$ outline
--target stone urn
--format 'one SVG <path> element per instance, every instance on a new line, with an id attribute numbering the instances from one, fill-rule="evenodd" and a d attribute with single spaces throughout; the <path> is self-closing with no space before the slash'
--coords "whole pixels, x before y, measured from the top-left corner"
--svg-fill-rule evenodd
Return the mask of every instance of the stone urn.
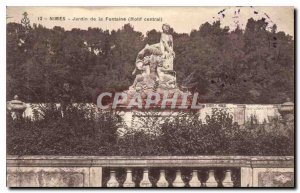
<path id="1" fill-rule="evenodd" d="M 289 122 L 294 120 L 294 103 L 288 98 L 286 102 L 285 102 L 279 106 L 278 110 L 282 117 L 285 122 Z"/>
<path id="2" fill-rule="evenodd" d="M 21 119 L 23 114 L 27 107 L 25 103 L 19 100 L 19 99 L 17 95 L 15 95 L 13 100 L 7 102 L 7 107 L 8 113 L 9 111 L 13 119 Z"/>

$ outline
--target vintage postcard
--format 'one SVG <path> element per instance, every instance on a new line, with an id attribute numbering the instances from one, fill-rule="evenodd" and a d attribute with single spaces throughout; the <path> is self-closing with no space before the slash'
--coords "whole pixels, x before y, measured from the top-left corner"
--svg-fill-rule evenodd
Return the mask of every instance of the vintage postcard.
<path id="1" fill-rule="evenodd" d="M 24 7 L 8 6 L 6 12 L 6 63 L 7 109 L 6 118 L 7 126 L 6 147 L 7 187 L 155 187 L 217 188 L 233 187 L 295 187 L 294 129 L 295 61 L 294 7 Z"/>

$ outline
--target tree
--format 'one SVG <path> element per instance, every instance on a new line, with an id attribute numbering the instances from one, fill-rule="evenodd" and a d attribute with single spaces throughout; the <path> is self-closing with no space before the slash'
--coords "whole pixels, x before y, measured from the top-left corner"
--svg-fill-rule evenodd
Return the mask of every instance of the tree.
<path id="1" fill-rule="evenodd" d="M 94 102 L 98 92 L 106 91 L 120 91 L 127 90 L 134 80 L 133 71 L 137 54 L 146 44 L 159 43 L 161 32 L 153 29 L 146 33 L 145 38 L 141 32 L 135 31 L 131 24 L 126 24 L 120 29 L 109 31 L 105 31 L 100 28 L 74 29 L 67 31 L 57 26 L 52 29 L 48 29 L 40 25 L 33 24 L 26 33 L 23 25 L 14 23 L 7 23 L 7 98 L 12 98 L 16 93 L 27 102 L 35 102 L 58 101 L 64 83 L 69 83 L 72 88 L 72 96 L 75 102 Z M 294 100 L 294 38 L 282 32 L 277 32 L 277 25 L 272 26 L 271 30 L 267 30 L 267 22 L 263 19 L 256 21 L 250 17 L 244 30 L 238 28 L 231 32 L 227 27 L 222 28 L 220 22 L 204 23 L 197 30 L 193 30 L 190 34 L 180 34 L 171 29 L 174 41 L 174 48 L 176 55 L 174 65 L 179 85 L 191 84 L 194 91 L 200 93 L 200 102 L 245 103 L 282 103 L 288 97 Z"/>

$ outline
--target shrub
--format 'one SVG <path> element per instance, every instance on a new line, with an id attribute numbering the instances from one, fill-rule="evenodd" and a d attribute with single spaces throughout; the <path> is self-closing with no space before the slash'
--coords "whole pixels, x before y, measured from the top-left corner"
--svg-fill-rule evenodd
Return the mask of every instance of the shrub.
<path id="1" fill-rule="evenodd" d="M 133 156 L 156 155 L 279 155 L 294 155 L 294 125 L 283 123 L 279 120 L 274 120 L 273 122 L 260 125 L 254 120 L 241 126 L 233 122 L 232 116 L 223 110 L 213 110 L 212 115 L 206 117 L 205 122 L 200 121 L 198 114 L 180 113 L 176 115 L 168 116 L 158 116 L 157 112 L 151 113 L 144 113 L 144 117 L 139 117 L 139 127 L 129 128 L 123 125 L 123 133 L 118 132 L 118 128 L 122 123 L 120 117 L 111 111 L 105 111 L 97 112 L 91 107 L 84 105 L 70 105 L 62 111 L 62 109 L 54 104 L 49 104 L 35 109 L 35 113 L 34 119 L 13 120 L 9 115 L 7 118 L 7 153 L 11 155 L 122 155 Z"/>
<path id="2" fill-rule="evenodd" d="M 175 119 L 170 119 L 162 125 L 162 133 L 161 140 L 163 145 L 166 152 L 171 153 L 173 152 L 177 155 L 183 154 L 186 155 L 215 155 L 228 154 L 233 153 L 229 150 L 231 149 L 230 143 L 228 143 L 238 128 L 238 125 L 232 121 L 232 117 L 227 113 L 226 114 L 223 110 L 219 111 L 214 109 L 211 116 L 206 116 L 206 123 L 204 123 L 198 118 L 199 116 L 197 113 L 192 116 L 188 115 L 180 117 L 176 117 Z"/>
<path id="3" fill-rule="evenodd" d="M 100 112 L 96 113 L 94 108 L 78 104 L 73 106 L 69 105 L 64 112 L 63 117 L 61 109 L 54 104 L 48 104 L 35 110 L 34 120 L 27 119 L 23 120 L 12 120 L 9 116 L 7 119 L 7 153 L 15 155 L 36 155 L 40 154 L 47 155 L 85 155 L 106 154 L 108 150 L 107 146 L 116 142 L 118 121 L 118 117 L 111 112 Z"/>
<path id="4" fill-rule="evenodd" d="M 282 123 L 275 119 L 271 123 L 259 124 L 253 119 L 250 123 L 240 126 L 237 123 L 233 122 L 233 118 L 230 114 L 223 110 L 214 109 L 211 116 L 207 116 L 205 122 L 200 121 L 198 114 L 181 113 L 170 117 L 160 118 L 163 123 L 154 129 L 153 126 L 148 129 L 132 128 L 128 128 L 127 132 L 118 142 L 119 155 L 279 155 L 294 155 L 294 138 L 293 127 L 288 128 Z M 144 128 L 158 121 L 155 115 L 149 115 L 141 119 L 144 123 L 139 127 Z"/>

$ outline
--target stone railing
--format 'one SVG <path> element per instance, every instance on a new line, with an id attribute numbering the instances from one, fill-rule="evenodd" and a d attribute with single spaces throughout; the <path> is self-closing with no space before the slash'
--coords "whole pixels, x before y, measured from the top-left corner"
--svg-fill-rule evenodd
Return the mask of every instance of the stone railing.
<path id="1" fill-rule="evenodd" d="M 139 157 L 105 156 L 7 156 L 7 186 L 10 187 L 277 187 L 281 186 L 288 187 L 294 187 L 294 156 L 143 156 Z"/>

